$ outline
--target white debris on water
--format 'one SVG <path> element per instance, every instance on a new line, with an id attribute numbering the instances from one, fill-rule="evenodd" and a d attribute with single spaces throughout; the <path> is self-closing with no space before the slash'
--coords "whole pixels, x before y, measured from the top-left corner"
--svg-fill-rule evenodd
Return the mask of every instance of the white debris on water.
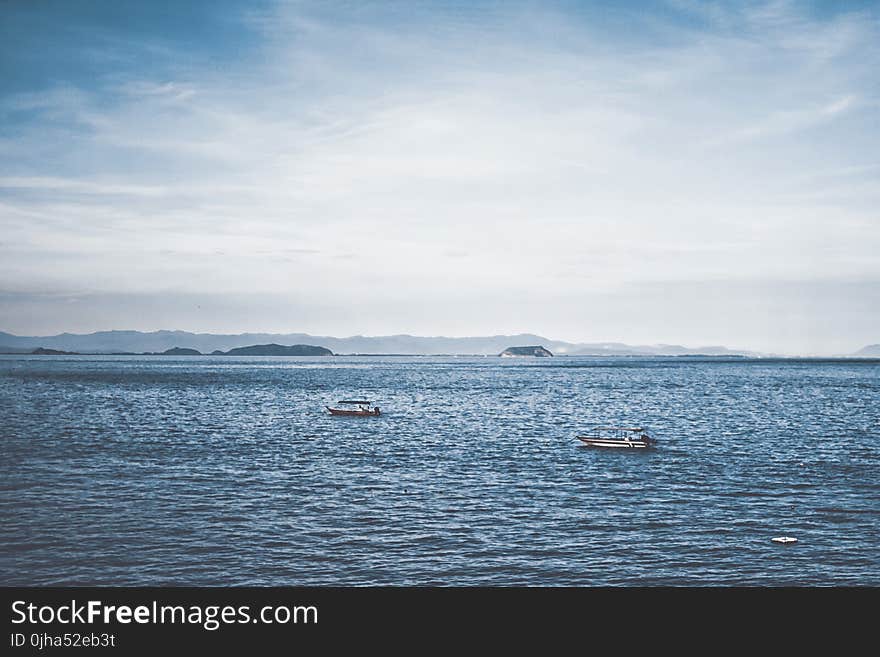
<path id="1" fill-rule="evenodd" d="M 784 544 L 789 544 L 798 542 L 797 538 L 786 536 L 782 536 L 780 537 L 775 537 L 771 539 L 774 542 Z"/>

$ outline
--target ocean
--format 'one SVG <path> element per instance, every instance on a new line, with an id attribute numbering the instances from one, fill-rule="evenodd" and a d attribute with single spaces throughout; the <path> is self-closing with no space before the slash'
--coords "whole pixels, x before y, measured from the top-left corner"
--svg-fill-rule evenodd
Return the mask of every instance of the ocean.
<path id="1" fill-rule="evenodd" d="M 320 357 L 0 356 L 0 527 L 0 585 L 447 585 L 610 586 L 623 585 L 775 586 L 880 585 L 880 361 L 669 358 Z M 600 450 L 579 444 L 575 435 L 599 424 L 647 425 L 659 442 L 654 450 Z M 340 399 L 364 397 L 382 407 L 381 417 L 331 417 L 323 407 Z M 770 541 L 783 534 L 799 539 L 787 547 Z"/>

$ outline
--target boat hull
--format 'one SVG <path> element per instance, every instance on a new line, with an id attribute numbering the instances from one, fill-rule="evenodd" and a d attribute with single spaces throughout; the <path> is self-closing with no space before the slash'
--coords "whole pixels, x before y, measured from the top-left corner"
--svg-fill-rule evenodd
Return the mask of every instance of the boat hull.
<path id="1" fill-rule="evenodd" d="M 331 415 L 340 416 L 369 417 L 374 417 L 379 415 L 378 408 L 371 411 L 353 410 L 337 409 L 326 407 Z"/>
<path id="2" fill-rule="evenodd" d="M 591 447 L 608 448 L 639 449 L 645 449 L 654 446 L 651 442 L 640 440 L 612 439 L 595 438 L 586 436 L 578 436 L 577 438 L 586 445 Z"/>

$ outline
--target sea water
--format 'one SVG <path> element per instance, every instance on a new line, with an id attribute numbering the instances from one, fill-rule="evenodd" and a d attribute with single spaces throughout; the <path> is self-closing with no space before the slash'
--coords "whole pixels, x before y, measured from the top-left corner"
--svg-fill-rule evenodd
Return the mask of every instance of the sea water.
<path id="1" fill-rule="evenodd" d="M 880 361 L 665 358 L 556 358 L 536 359 L 389 357 L 272 358 L 268 357 L 0 356 L 0 527 L 0 584 L 17 585 L 880 585 Z M 647 425 L 659 442 L 654 450 L 603 450 L 584 446 L 574 437 L 597 424 Z M 323 407 L 345 398 L 369 398 L 383 410 L 380 417 L 332 417 Z M 799 539 L 788 547 L 770 541 L 783 534 Z"/>

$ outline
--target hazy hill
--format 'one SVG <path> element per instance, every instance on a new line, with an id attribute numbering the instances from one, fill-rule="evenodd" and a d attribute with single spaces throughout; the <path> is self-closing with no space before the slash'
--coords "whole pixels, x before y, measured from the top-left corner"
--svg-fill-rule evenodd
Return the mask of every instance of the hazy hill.
<path id="1" fill-rule="evenodd" d="M 30 353 L 33 351 L 31 348 L 21 347 L 15 347 L 4 345 L 0 345 L 0 354 L 25 354 Z"/>
<path id="2" fill-rule="evenodd" d="M 719 346 L 690 348 L 678 345 L 633 346 L 621 343 L 575 343 L 553 340 L 535 334 L 503 335 L 455 338 L 438 336 L 430 337 L 399 335 L 368 337 L 359 335 L 343 338 L 316 336 L 300 333 L 282 334 L 248 333 L 234 335 L 194 333 L 164 330 L 152 332 L 126 331 L 105 331 L 88 334 L 64 334 L 37 337 L 19 336 L 0 332 L 0 344 L 10 349 L 30 351 L 38 347 L 89 353 L 136 352 L 160 353 L 176 347 L 197 350 L 202 353 L 223 352 L 246 346 L 272 344 L 291 344 L 320 345 L 337 354 L 429 354 L 496 355 L 511 345 L 543 345 L 555 355 L 684 355 L 688 354 L 731 355 L 737 354 L 756 355 L 749 352 L 735 351 Z"/>
<path id="3" fill-rule="evenodd" d="M 856 357 L 876 358 L 880 358 L 880 344 L 875 344 L 871 345 L 867 345 L 852 355 Z"/>

